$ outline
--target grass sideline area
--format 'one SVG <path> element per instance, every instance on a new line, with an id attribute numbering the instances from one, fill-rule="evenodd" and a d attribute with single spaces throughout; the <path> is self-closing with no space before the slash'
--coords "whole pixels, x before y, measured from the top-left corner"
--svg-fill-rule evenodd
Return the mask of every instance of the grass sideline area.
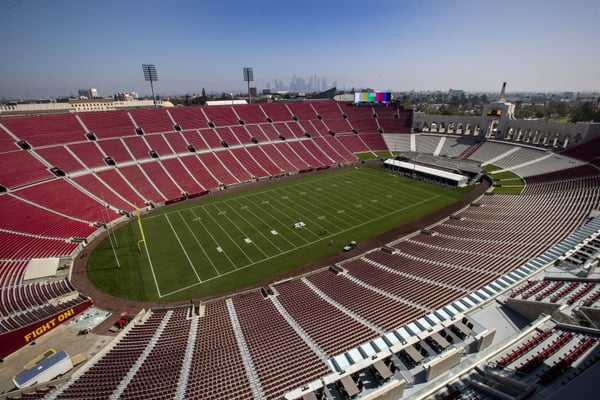
<path id="1" fill-rule="evenodd" d="M 359 160 L 367 161 L 372 160 L 383 159 L 387 159 L 391 157 L 392 156 L 390 152 L 369 152 L 367 153 L 360 153 L 356 155 Z"/>
<path id="2" fill-rule="evenodd" d="M 485 165 L 485 169 L 489 177 L 493 178 L 494 193 L 501 194 L 520 195 L 523 189 L 525 184 L 523 179 L 517 175 L 509 171 L 505 171 L 497 173 L 493 173 L 491 172 L 501 170 L 502 168 L 492 165 Z"/>
<path id="3" fill-rule="evenodd" d="M 87 265 L 88 276 L 97 287 L 112 295 L 130 300 L 169 302 L 216 295 L 254 285 L 340 251 L 351 241 L 357 241 L 359 253 L 361 241 L 375 236 L 455 202 L 471 191 L 471 187 L 453 190 L 413 180 L 381 170 L 375 166 L 361 166 L 299 177 L 249 189 L 188 201 L 154 211 L 140 217 L 147 244 L 138 252 L 137 244 L 141 237 L 137 221 L 132 221 L 103 240 L 91 253 Z"/>

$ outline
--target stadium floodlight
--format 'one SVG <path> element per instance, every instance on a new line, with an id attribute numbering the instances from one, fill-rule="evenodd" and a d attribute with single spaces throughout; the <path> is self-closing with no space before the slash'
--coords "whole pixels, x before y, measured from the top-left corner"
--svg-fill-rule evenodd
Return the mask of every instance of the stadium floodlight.
<path id="1" fill-rule="evenodd" d="M 142 64 L 143 71 L 145 80 L 150 81 L 151 87 L 154 106 L 156 109 L 156 99 L 153 87 L 153 82 L 158 80 L 156 66 L 152 64 Z"/>
<path id="2" fill-rule="evenodd" d="M 249 103 L 251 103 L 250 82 L 254 80 L 253 75 L 253 69 L 250 67 L 244 67 L 243 70 L 244 81 L 246 81 L 248 86 L 248 89 Z"/>

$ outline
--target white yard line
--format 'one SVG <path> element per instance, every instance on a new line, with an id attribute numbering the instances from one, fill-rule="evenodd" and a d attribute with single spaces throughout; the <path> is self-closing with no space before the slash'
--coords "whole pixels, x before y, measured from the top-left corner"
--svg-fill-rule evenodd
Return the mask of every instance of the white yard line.
<path id="1" fill-rule="evenodd" d="M 294 247 L 296 245 L 289 240 L 288 240 L 285 235 L 279 235 L 282 239 L 286 240 L 288 243 Z M 254 216 L 257 220 L 260 219 L 252 210 L 249 206 L 246 210 Z M 261 220 L 265 225 L 269 225 L 268 223 L 261 219 Z M 235 199 L 235 202 L 236 200 L 238 204 L 243 205 L 238 201 L 240 200 Z M 288 227 L 286 228 L 288 229 L 295 232 L 296 231 Z M 279 228 L 279 226 L 271 226 L 271 228 L 275 228 L 275 227 Z M 255 206 L 255 204 L 253 203 L 251 204 Z"/>
<path id="2" fill-rule="evenodd" d="M 195 274 L 200 284 L 201 282 L 202 284 L 202 280 L 198 274 L 198 273 L 193 264 L 178 235 L 167 214 L 165 217 L 170 226 L 172 231 L 176 238 L 189 263 Z"/>
<path id="3" fill-rule="evenodd" d="M 335 187 L 335 195 L 336 199 L 345 199 L 345 203 L 348 204 L 348 209 L 357 208 L 362 208 L 363 210 L 362 214 L 368 213 L 374 215 L 374 217 L 378 216 L 381 212 L 386 210 L 381 210 L 381 207 L 377 207 L 377 209 L 364 206 L 372 202 L 370 197 L 364 196 L 357 197 L 354 189 L 349 193 L 348 193 L 346 184 L 337 184 L 336 186 L 332 185 L 332 187 Z M 383 204 L 384 208 L 389 209 L 385 212 L 393 211 L 396 207 L 388 204 Z M 382 200 L 382 196 L 377 192 L 377 201 Z"/>
<path id="4" fill-rule="evenodd" d="M 249 261 L 253 263 L 254 262 L 248 255 L 239 245 L 229 234 L 227 230 L 223 229 L 223 228 L 219 223 L 212 215 L 210 212 L 203 207 L 205 213 L 214 221 L 216 225 L 218 225 L 221 230 L 222 231 L 226 234 L 229 239 L 243 254 Z M 214 203 L 209 205 L 214 206 Z"/>
<path id="5" fill-rule="evenodd" d="M 425 193 L 429 195 L 435 195 L 435 194 L 425 189 L 417 187 L 418 186 L 410 183 L 418 183 L 411 180 L 410 182 L 404 183 L 399 184 L 403 186 L 409 186 L 410 184 L 410 189 L 413 190 L 419 191 L 423 193 Z M 377 185 L 382 187 L 383 188 L 387 188 L 389 191 L 389 187 L 384 184 L 379 184 L 379 182 Z M 387 172 L 383 172 L 393 176 L 397 175 L 392 173 Z M 436 186 L 437 189 L 439 189 L 439 186 Z M 415 195 L 415 197 L 419 198 L 419 197 Z"/>
<path id="6" fill-rule="evenodd" d="M 212 207 L 213 205 L 218 211 L 218 215 L 220 215 L 227 219 L 235 229 L 242 234 L 243 237 L 248 238 L 248 236 L 246 232 L 242 231 L 236 223 L 229 218 L 227 211 L 228 210 L 223 210 L 219 208 L 215 205 L 213 203 Z M 257 249 L 266 257 L 268 257 L 268 255 L 263 251 L 261 247 L 257 245 L 253 240 L 251 244 Z M 226 203 L 227 202 L 222 202 L 222 204 L 228 207 Z"/>
<path id="7" fill-rule="evenodd" d="M 290 215 L 282 212 L 276 207 L 274 207 L 270 210 L 273 212 L 276 212 L 282 216 L 281 218 L 276 218 L 279 224 L 285 219 L 291 221 L 288 223 L 282 223 L 285 228 L 293 233 L 302 240 L 308 243 L 311 242 L 303 236 L 299 234 L 299 232 L 295 229 L 291 228 L 292 224 L 297 221 L 290 217 Z M 264 204 L 264 201 L 268 201 L 260 198 L 262 194 L 256 194 L 254 195 L 260 203 L 253 202 L 253 204 L 258 204 L 259 207 Z"/>
<path id="8" fill-rule="evenodd" d="M 261 230 L 255 228 L 253 223 L 252 223 L 245 218 L 237 209 L 235 209 L 230 205 L 226 203 L 227 206 L 236 214 L 243 220 L 247 223 L 252 226 L 255 231 L 272 245 L 280 252 L 282 251 L 281 248 L 271 241 L 267 236 L 263 234 Z M 264 223 L 261 218 L 260 221 Z"/>
<path id="9" fill-rule="evenodd" d="M 207 259 L 217 274 L 217 275 L 221 275 L 216 266 L 212 260 L 209 256 L 204 248 L 198 239 L 194 232 L 189 225 L 186 220 L 183 216 L 179 210 L 178 213 L 181 219 L 186 226 L 189 231 L 192 235 L 197 244 L 200 248 Z"/>
<path id="10" fill-rule="evenodd" d="M 202 283 L 205 283 L 222 277 L 253 266 L 254 265 L 286 254 L 303 248 L 324 239 L 355 229 L 378 220 L 384 219 L 396 213 L 401 212 L 409 208 L 414 207 L 438 197 L 440 196 L 434 196 L 427 199 L 410 205 L 389 213 L 382 215 L 376 219 L 370 220 L 339 232 L 334 235 L 325 236 L 320 238 L 314 242 L 310 242 L 299 246 L 294 249 L 289 250 L 277 255 L 271 256 L 263 260 L 259 261 L 237 268 L 237 270 L 227 272 L 218 277 L 208 278 Z M 163 296 L 164 297 L 186 290 L 199 285 L 201 283 L 196 283 L 168 293 Z"/>
<path id="11" fill-rule="evenodd" d="M 287 187 L 292 187 L 306 185 L 312 185 L 311 183 L 301 182 L 284 186 Z M 336 175 L 338 178 L 347 174 L 354 173 L 356 170 L 350 170 Z M 237 199 L 241 199 L 252 196 L 256 196 L 256 194 L 254 193 L 244 195 L 236 196 Z M 283 189 L 281 188 L 268 189 L 270 190 L 261 191 L 260 194 L 262 194 Z M 164 214 L 158 215 L 151 215 L 144 218 L 148 219 L 155 218 L 159 217 Z M 194 207 L 190 207 L 189 209 L 201 208 L 205 205 L 199 205 Z M 178 211 L 171 211 L 164 213 L 167 214 L 175 213 Z M 333 177 L 329 178 L 333 180 Z M 310 181 L 313 182 L 315 181 Z"/>
<path id="12" fill-rule="evenodd" d="M 163 298 L 159 287 L 157 278 L 155 274 L 154 269 L 148 249 L 147 240 L 148 239 L 144 239 L 144 241 L 143 241 L 147 256 L 151 271 L 156 288 L 159 298 Z"/>
<path id="13" fill-rule="evenodd" d="M 281 196 L 279 196 L 279 199 L 274 196 L 272 201 L 290 210 L 292 215 L 301 215 L 302 213 L 298 208 L 303 208 L 309 214 L 313 214 L 312 220 L 319 221 L 319 215 L 310 210 L 308 210 L 304 207 L 297 206 L 299 205 L 294 202 L 294 208 L 281 201 Z M 313 221 L 313 224 L 316 224 L 320 230 L 324 230 L 326 227 L 318 223 Z M 331 225 L 335 226 L 338 230 L 342 230 L 342 228 L 331 222 Z M 311 232 L 318 237 L 319 235 L 310 229 L 307 229 Z M 268 195 L 272 196 L 271 194 Z"/>
<path id="14" fill-rule="evenodd" d="M 420 200 L 423 198 L 412 194 L 405 191 L 405 185 L 400 183 L 396 183 L 396 185 L 392 186 L 384 184 L 378 183 L 374 183 L 370 180 L 360 176 L 356 176 L 358 181 L 367 183 L 372 186 L 376 186 L 381 188 L 383 193 L 389 194 L 390 192 L 404 197 L 413 200 Z M 415 187 L 411 185 L 410 190 L 418 190 L 429 195 L 436 195 L 431 193 Z M 392 201 L 388 201 L 383 199 L 382 195 L 381 199 L 389 203 L 391 208 L 395 207 L 396 204 Z"/>
<path id="15" fill-rule="evenodd" d="M 327 214 L 331 215 L 343 223 L 347 223 L 349 219 L 352 219 L 361 224 L 362 220 L 354 216 L 349 212 L 347 213 L 345 212 L 347 208 L 340 209 L 339 204 L 337 208 L 334 202 L 332 207 L 331 204 L 331 199 L 334 198 L 331 193 L 321 187 L 318 187 L 322 190 L 316 190 L 311 193 L 310 200 L 319 202 L 319 209 L 327 212 Z M 336 192 L 335 198 L 339 198 L 339 192 Z M 344 218 L 339 216 L 343 214 Z M 319 193 L 324 192 L 324 195 Z"/>
<path id="16" fill-rule="evenodd" d="M 201 219 L 198 219 L 203 228 L 208 234 L 211 238 L 215 244 L 216 246 L 220 247 L 220 245 L 209 230 L 206 227 L 203 223 Z M 223 250 L 222 254 L 228 259 L 234 269 L 237 269 L 234 262 L 231 259 L 225 250 Z M 191 208 L 190 210 L 194 216 L 195 219 L 200 217 L 196 214 Z"/>

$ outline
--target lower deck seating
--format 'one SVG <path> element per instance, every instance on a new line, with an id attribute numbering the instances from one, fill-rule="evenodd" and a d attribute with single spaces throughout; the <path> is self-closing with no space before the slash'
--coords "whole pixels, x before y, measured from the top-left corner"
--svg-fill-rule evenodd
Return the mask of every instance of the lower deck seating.
<path id="1" fill-rule="evenodd" d="M 189 194 L 193 194 L 200 193 L 206 190 L 198 181 L 189 171 L 181 161 L 179 158 L 171 158 L 169 159 L 161 160 L 161 163 L 170 176 L 175 179 L 179 187 Z"/>
<path id="2" fill-rule="evenodd" d="M 286 310 L 303 329 L 329 356 L 333 356 L 367 341 L 375 336 L 376 332 L 362 324 L 320 297 L 299 279 L 285 281 L 275 286 L 280 295 L 278 299 Z"/>
<path id="3" fill-rule="evenodd" d="M 0 185 L 6 188 L 10 188 L 41 181 L 51 179 L 52 175 L 45 166 L 30 153 L 22 150 L 1 153 L 2 161 L 2 168 L 0 168 Z"/>
<path id="4" fill-rule="evenodd" d="M 358 259 L 353 261 L 341 264 L 342 267 L 348 270 L 348 274 L 371 286 L 375 287 L 409 302 L 422 307 L 435 310 L 467 294 L 464 290 L 448 287 L 438 283 L 430 282 L 410 276 L 398 274 L 378 268 L 364 261 Z"/>
<path id="5" fill-rule="evenodd" d="M 145 202 L 150 201 L 154 203 L 159 203 L 167 199 L 158 189 L 148 177 L 148 176 L 138 164 L 124 167 L 118 169 L 123 178 L 127 181 L 129 186 L 133 188 L 141 195 Z"/>
<path id="6" fill-rule="evenodd" d="M 0 228 L 12 231 L 50 237 L 67 239 L 74 236 L 81 237 L 86 237 L 92 234 L 96 229 L 88 223 L 68 218 L 62 215 L 44 208 L 39 207 L 18 197 L 10 195 L 0 195 L 0 207 L 2 210 L 0 217 Z"/>
<path id="7" fill-rule="evenodd" d="M 232 399 L 246 399 L 252 397 L 252 391 L 243 366 L 243 360 L 238 347 L 233 327 L 229 318 L 225 299 L 207 304 L 204 317 L 199 321 L 197 337 L 194 343 L 188 383 L 185 395 L 186 399 L 206 399 L 206 398 L 227 400 Z"/>
<path id="8" fill-rule="evenodd" d="M 247 346 L 266 398 L 278 398 L 288 390 L 298 387 L 304 383 L 318 378 L 327 372 L 327 366 L 308 347 L 302 339 L 283 318 L 278 312 L 270 301 L 262 297 L 258 291 L 245 295 L 236 296 L 233 301 L 239 321 Z M 268 321 L 268 323 L 256 324 L 257 320 Z"/>
<path id="9" fill-rule="evenodd" d="M 33 202 L 39 205 L 63 214 L 72 216 L 89 222 L 102 221 L 103 219 L 102 210 L 105 205 L 75 187 L 65 179 L 58 178 L 35 185 L 13 192 L 16 196 Z"/>
<path id="10" fill-rule="evenodd" d="M 164 168 L 161 163 L 156 161 L 154 162 L 142 163 L 140 166 L 147 177 L 149 177 L 153 185 L 158 189 L 165 199 L 174 199 L 183 196 L 183 191 L 177 184 Z"/>
<path id="11" fill-rule="evenodd" d="M 82 306 L 84 303 L 91 304 L 89 299 L 80 294 L 67 300 L 57 297 L 53 298 L 41 305 L 33 305 L 25 309 L 14 312 L 10 312 L 0 318 L 0 334 L 10 332 L 31 325 L 77 306 Z M 15 297 L 18 293 L 12 295 Z"/>
<path id="12" fill-rule="evenodd" d="M 415 306 L 398 300 L 364 287 L 347 278 L 343 275 L 336 275 L 326 270 L 307 276 L 308 280 L 327 296 L 340 305 L 350 310 L 374 325 L 385 331 L 401 326 L 425 314 L 424 309 Z M 362 301 L 366 298 L 370 299 L 368 302 Z"/>
<path id="13" fill-rule="evenodd" d="M 100 171 L 93 175 L 104 184 L 107 188 L 110 187 L 119 197 L 124 199 L 129 203 L 133 204 L 134 208 L 143 208 L 146 200 L 137 189 L 134 188 L 125 178 L 119 169 L 109 169 L 107 170 Z M 99 198 L 105 198 L 103 194 L 105 192 L 100 186 L 100 194 Z M 129 207 L 124 210 L 132 210 Z"/>
<path id="14" fill-rule="evenodd" d="M 0 230 L 0 243 L 3 243 L 0 247 L 0 259 L 13 260 L 28 260 L 32 258 L 42 258 L 66 256 L 70 256 L 73 251 L 77 248 L 77 244 L 63 239 L 54 239 L 38 237 L 34 237 L 17 233 L 8 232 Z"/>
<path id="15" fill-rule="evenodd" d="M 65 399 L 75 399 L 93 395 L 108 398 L 115 392 L 126 374 L 131 370 L 133 366 L 140 358 L 148 346 L 153 337 L 159 336 L 157 332 L 158 327 L 164 322 L 167 316 L 167 311 L 156 311 L 144 324 L 134 328 L 117 343 L 114 348 L 87 370 L 85 374 L 80 376 L 67 387 L 62 389 L 59 397 Z"/>

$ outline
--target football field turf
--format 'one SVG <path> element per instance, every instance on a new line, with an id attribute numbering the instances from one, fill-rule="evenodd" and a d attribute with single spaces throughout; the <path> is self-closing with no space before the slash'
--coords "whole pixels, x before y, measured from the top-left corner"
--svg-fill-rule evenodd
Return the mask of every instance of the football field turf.
<path id="1" fill-rule="evenodd" d="M 451 190 L 415 181 L 371 167 L 341 169 L 319 174 L 312 174 L 243 191 L 238 191 L 185 202 L 141 216 L 145 240 L 138 253 L 137 243 L 141 238 L 140 226 L 133 221 L 104 240 L 91 255 L 88 264 L 88 273 L 93 282 L 104 291 L 120 297 L 138 300 L 173 301 L 213 295 L 257 283 L 339 251 L 351 241 L 358 241 L 357 255 L 361 250 L 360 241 L 384 232 L 458 200 L 469 190 Z"/>

